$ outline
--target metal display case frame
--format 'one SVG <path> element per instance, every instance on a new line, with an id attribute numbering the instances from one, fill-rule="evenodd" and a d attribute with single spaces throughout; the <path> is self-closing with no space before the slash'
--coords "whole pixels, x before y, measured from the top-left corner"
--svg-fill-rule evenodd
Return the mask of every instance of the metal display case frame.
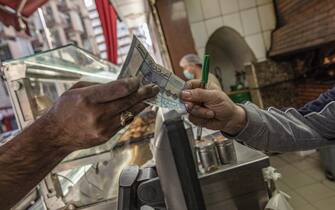
<path id="1" fill-rule="evenodd" d="M 43 52 L 32 56 L 6 62 L 1 65 L 1 74 L 6 83 L 16 117 L 19 129 L 23 129 L 35 121 L 45 109 L 49 108 L 51 104 L 49 99 L 58 97 L 71 86 L 78 81 L 88 81 L 104 83 L 116 80 L 119 72 L 119 67 L 104 60 L 100 59 L 88 52 L 73 45 L 66 46 Z M 129 156 L 134 157 L 134 146 L 117 152 L 111 152 L 115 144 L 115 139 L 121 134 L 117 134 L 109 141 L 103 145 L 84 150 L 77 151 L 71 154 L 67 157 L 47 175 L 37 188 L 32 191 L 22 202 L 17 205 L 14 209 L 23 209 L 31 203 L 36 201 L 36 197 L 41 196 L 43 209 L 52 209 L 72 208 L 77 205 L 70 202 L 64 201 L 64 192 L 61 181 L 65 182 L 69 181 L 57 175 L 61 172 L 89 165 L 92 165 L 115 159 L 121 163 L 124 161 L 130 161 Z M 109 206 L 113 199 L 97 198 L 95 201 L 92 197 L 92 202 L 88 201 L 83 204 L 78 204 L 81 208 L 88 209 L 92 208 L 92 204 L 99 206 Z M 143 147 L 147 151 L 148 146 L 136 146 L 137 151 Z M 146 160 L 137 160 L 142 158 L 137 156 L 135 159 L 142 163 Z M 122 171 L 119 167 L 118 171 L 113 171 L 113 173 L 118 173 Z M 46 93 L 40 93 L 44 91 L 50 91 Z M 114 158 L 118 154 L 120 158 Z M 100 207 L 94 207 L 94 209 L 100 209 Z M 101 163 L 102 167 L 108 168 Z M 88 172 L 85 171 L 85 177 Z M 41 98 L 43 100 L 36 100 Z M 150 159 L 151 157 L 145 158 Z"/>

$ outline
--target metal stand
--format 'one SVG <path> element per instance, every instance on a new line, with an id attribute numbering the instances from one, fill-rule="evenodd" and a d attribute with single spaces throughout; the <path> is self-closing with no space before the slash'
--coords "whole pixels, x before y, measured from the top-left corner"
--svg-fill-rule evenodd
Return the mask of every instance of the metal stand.
<path id="1" fill-rule="evenodd" d="M 138 166 L 129 166 L 123 170 L 120 176 L 119 188 L 118 205 L 118 210 L 140 210 L 142 206 L 149 206 L 157 210 L 161 210 L 166 209 L 164 199 L 163 193 L 161 187 L 159 178 L 157 175 L 156 171 L 154 167 L 140 169 Z"/>

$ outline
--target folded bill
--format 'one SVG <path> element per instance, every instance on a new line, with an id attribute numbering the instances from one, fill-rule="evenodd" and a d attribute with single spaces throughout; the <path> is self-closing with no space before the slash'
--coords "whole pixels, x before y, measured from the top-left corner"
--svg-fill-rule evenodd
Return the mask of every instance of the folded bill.
<path id="1" fill-rule="evenodd" d="M 164 108 L 173 109 L 179 109 L 184 110 L 185 108 L 184 104 L 180 101 L 179 96 L 181 92 L 185 87 L 185 82 L 170 71 L 160 65 L 156 63 L 142 43 L 138 39 L 135 35 L 133 37 L 132 43 L 126 59 L 123 65 L 120 73 L 118 79 L 134 76 L 137 76 L 141 78 L 141 85 L 151 84 L 154 83 L 160 87 L 160 93 L 155 97 L 146 101 L 146 103 Z"/>

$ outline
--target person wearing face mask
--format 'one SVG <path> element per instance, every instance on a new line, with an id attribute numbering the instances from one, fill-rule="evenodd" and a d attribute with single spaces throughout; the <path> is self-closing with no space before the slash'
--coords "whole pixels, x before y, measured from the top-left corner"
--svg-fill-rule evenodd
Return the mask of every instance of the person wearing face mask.
<path id="1" fill-rule="evenodd" d="M 198 79 L 200 80 L 201 78 L 202 64 L 201 60 L 198 55 L 194 54 L 185 54 L 180 61 L 179 65 L 183 68 L 183 73 L 184 77 L 188 80 Z M 209 73 L 208 83 L 209 85 L 217 87 L 217 89 L 223 90 L 222 89 L 222 87 L 218 79 L 213 74 Z"/>

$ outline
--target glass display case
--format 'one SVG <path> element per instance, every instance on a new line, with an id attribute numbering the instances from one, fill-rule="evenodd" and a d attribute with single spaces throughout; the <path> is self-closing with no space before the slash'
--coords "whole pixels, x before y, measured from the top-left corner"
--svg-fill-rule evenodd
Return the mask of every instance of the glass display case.
<path id="1" fill-rule="evenodd" d="M 49 209 L 55 209 L 79 207 L 82 209 L 95 207 L 92 209 L 113 209 L 115 199 L 117 195 L 118 179 L 120 172 L 125 165 L 132 164 L 142 165 L 152 158 L 148 142 L 150 132 L 146 132 L 145 135 L 137 135 L 136 143 L 124 144 L 128 140 L 123 138 L 121 143 L 119 140 L 127 131 L 126 127 L 105 144 L 92 148 L 74 152 L 64 159 L 41 183 L 34 193 L 41 196 L 43 204 L 38 206 L 45 206 Z M 119 73 L 119 67 L 100 59 L 88 52 L 73 45 L 70 45 L 40 53 L 32 56 L 6 62 L 2 64 L 1 69 L 7 85 L 17 120 L 19 128 L 22 129 L 30 124 L 45 112 L 61 94 L 78 81 L 86 81 L 104 83 L 116 80 Z M 136 120 L 138 124 L 146 124 Z M 149 126 L 144 131 L 150 131 Z"/>

